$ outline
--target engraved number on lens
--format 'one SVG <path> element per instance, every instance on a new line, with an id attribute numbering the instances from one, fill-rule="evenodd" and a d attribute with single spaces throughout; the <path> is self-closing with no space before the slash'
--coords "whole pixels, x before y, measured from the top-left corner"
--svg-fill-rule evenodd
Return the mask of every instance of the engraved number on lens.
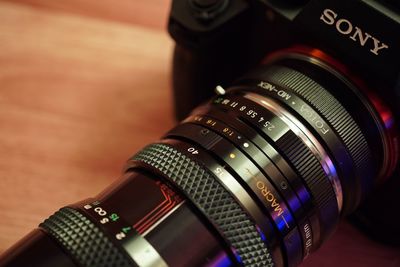
<path id="1" fill-rule="evenodd" d="M 193 155 L 195 155 L 199 154 L 199 151 L 193 147 L 190 147 L 187 151 Z"/>
<path id="2" fill-rule="evenodd" d="M 263 125 L 263 127 L 267 129 L 269 131 L 273 131 L 271 130 L 275 129 L 275 125 L 274 125 L 269 121 L 265 121 Z"/>
<path id="3" fill-rule="evenodd" d="M 109 222 L 110 220 L 107 218 L 102 218 L 100 221 L 101 224 L 105 224 Z"/>
<path id="4" fill-rule="evenodd" d="M 252 118 L 256 118 L 257 114 L 258 116 L 257 112 L 256 112 L 253 110 L 249 110 L 246 114 Z"/>
<path id="5" fill-rule="evenodd" d="M 232 102 L 230 105 L 230 106 L 235 108 L 238 104 L 237 102 Z"/>
<path id="6" fill-rule="evenodd" d="M 115 213 L 114 213 L 110 215 L 110 219 L 113 221 L 117 221 L 119 218 L 119 216 Z"/>
<path id="7" fill-rule="evenodd" d="M 107 212 L 103 209 L 100 207 L 96 207 L 94 210 L 95 212 L 101 216 L 106 216 L 107 214 Z"/>
<path id="8" fill-rule="evenodd" d="M 122 232 L 120 232 L 115 235 L 117 236 L 115 236 L 117 240 L 121 240 L 125 238 L 126 236 L 126 234 Z"/>

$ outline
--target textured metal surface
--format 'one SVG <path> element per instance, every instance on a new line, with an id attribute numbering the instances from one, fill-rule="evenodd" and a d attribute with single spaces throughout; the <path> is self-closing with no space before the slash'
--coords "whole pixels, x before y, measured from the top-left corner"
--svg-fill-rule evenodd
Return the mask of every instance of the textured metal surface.
<path id="1" fill-rule="evenodd" d="M 288 132 L 275 142 L 282 151 L 290 160 L 306 183 L 317 203 L 319 209 L 323 211 L 329 202 L 336 202 L 335 198 L 335 194 L 329 181 L 317 158 L 313 155 L 303 142 L 292 132 Z"/>
<path id="2" fill-rule="evenodd" d="M 326 90 L 320 85 L 300 72 L 281 66 L 279 67 L 270 67 L 265 74 L 271 82 L 272 82 L 290 89 L 299 94 L 323 116 L 335 130 L 340 137 L 350 154 L 359 173 L 363 173 L 363 170 L 370 168 L 366 165 L 370 162 L 372 156 L 365 138 L 357 124 L 351 116 L 341 104 Z"/>
<path id="3" fill-rule="evenodd" d="M 39 225 L 44 229 L 52 236 L 56 239 L 80 266 L 87 267 L 129 267 L 136 266 L 123 255 L 108 238 L 101 231 L 97 226 L 79 212 L 70 208 L 62 208 Z"/>
<path id="4" fill-rule="evenodd" d="M 154 167 L 166 176 L 180 188 L 218 229 L 226 240 L 237 252 L 244 266 L 274 266 L 271 256 L 268 249 L 259 234 L 254 224 L 226 189 L 221 186 L 207 169 L 191 159 L 173 147 L 163 144 L 152 144 L 144 149 L 132 158 L 133 160 L 143 162 Z"/>

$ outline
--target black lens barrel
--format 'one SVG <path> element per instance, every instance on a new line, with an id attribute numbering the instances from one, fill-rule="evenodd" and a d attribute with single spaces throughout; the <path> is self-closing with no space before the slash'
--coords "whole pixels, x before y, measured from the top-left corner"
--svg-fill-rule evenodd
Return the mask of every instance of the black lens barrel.
<path id="1" fill-rule="evenodd" d="M 56 241 L 46 232 L 42 229 L 35 229 L 30 233 L 3 253 L 0 258 L 0 266 L 13 267 L 20 267 L 24 266 L 35 267 L 51 267 L 55 266 L 66 267 L 81 267 L 71 257 L 71 255 Z"/>
<path id="2" fill-rule="evenodd" d="M 96 197 L 63 208 L 42 223 L 40 227 L 3 255 L 3 266 L 63 266 L 67 267 L 136 266 L 296 266 L 332 234 L 340 218 L 353 210 L 372 187 L 385 167 L 385 143 L 381 122 L 370 104 L 349 80 L 331 67 L 317 59 L 311 59 L 305 55 L 287 53 L 241 78 L 229 90 L 219 90 L 220 95 L 193 111 L 191 115 L 157 142 L 147 146 L 128 161 L 123 177 Z M 205 8 L 219 1 L 196 1 L 196 8 Z M 339 102 L 340 96 L 350 96 Z M 46 258 L 45 251 L 52 254 Z"/>

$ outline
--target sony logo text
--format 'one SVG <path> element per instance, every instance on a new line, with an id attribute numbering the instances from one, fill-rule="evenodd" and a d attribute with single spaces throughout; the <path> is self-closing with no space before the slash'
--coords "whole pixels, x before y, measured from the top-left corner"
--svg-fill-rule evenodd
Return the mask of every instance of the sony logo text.
<path id="1" fill-rule="evenodd" d="M 320 18 L 325 24 L 335 26 L 336 30 L 341 34 L 360 44 L 360 46 L 368 48 L 370 52 L 375 55 L 379 55 L 384 49 L 388 49 L 390 47 L 369 33 L 352 24 L 352 22 L 344 18 L 338 19 L 338 14 L 334 11 L 330 9 L 325 9 L 321 14 Z"/>

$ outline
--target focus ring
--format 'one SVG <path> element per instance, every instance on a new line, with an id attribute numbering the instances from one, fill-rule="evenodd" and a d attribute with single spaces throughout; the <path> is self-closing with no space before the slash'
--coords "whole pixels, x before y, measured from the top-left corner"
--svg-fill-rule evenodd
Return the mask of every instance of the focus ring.
<path id="1" fill-rule="evenodd" d="M 134 266 L 132 262 L 126 258 L 104 234 L 100 229 L 87 218 L 76 210 L 66 207 L 61 209 L 47 219 L 42 223 L 39 226 L 48 232 L 59 243 L 66 249 L 80 266 L 89 267 L 125 267 Z"/>
<path id="2" fill-rule="evenodd" d="M 237 252 L 244 266 L 274 266 L 270 252 L 261 238 L 256 226 L 230 194 L 214 177 L 206 168 L 201 166 L 196 162 L 171 146 L 163 144 L 152 144 L 141 151 L 133 157 L 133 160 L 143 162 L 155 168 L 167 177 L 184 192 L 203 213 L 219 230 L 227 241 Z"/>

